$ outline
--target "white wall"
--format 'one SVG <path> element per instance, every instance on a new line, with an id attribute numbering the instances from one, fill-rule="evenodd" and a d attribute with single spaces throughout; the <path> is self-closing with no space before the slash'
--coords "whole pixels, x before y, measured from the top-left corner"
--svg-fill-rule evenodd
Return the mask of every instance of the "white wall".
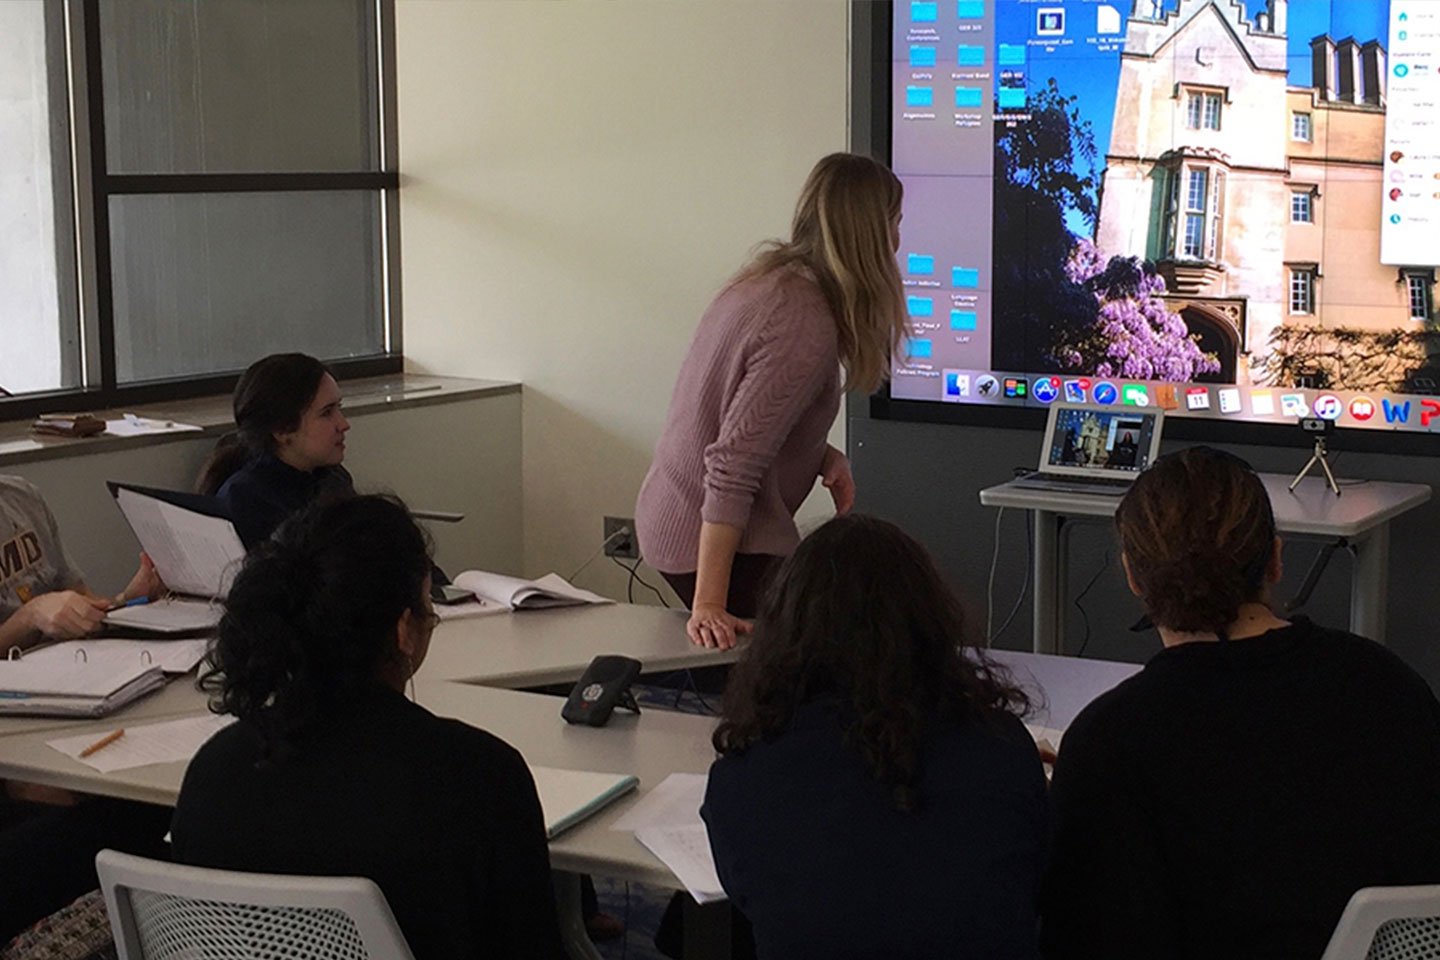
<path id="1" fill-rule="evenodd" d="M 842 0 L 613 0 L 606 2 L 515 0 L 396 0 L 405 350 L 413 370 L 523 381 L 525 566 L 528 573 L 572 572 L 599 544 L 602 514 L 629 515 L 663 421 L 678 366 L 704 306 L 756 241 L 784 233 L 803 178 L 816 159 L 847 144 L 847 3 Z M 623 597 L 625 577 L 609 563 L 595 563 L 579 580 L 594 589 Z"/>

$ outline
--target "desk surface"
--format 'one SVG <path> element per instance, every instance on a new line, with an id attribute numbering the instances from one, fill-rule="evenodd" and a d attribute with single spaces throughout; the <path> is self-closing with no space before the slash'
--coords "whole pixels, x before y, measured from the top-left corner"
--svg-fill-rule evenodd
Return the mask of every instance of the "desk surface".
<path id="1" fill-rule="evenodd" d="M 608 604 L 515 612 L 447 621 L 437 626 L 426 658 L 417 674 L 417 680 L 452 680 L 511 689 L 577 681 L 593 658 L 603 654 L 620 654 L 640 660 L 646 673 L 732 662 L 737 653 L 691 645 L 685 630 L 686 612 L 644 605 Z"/>
<path id="2" fill-rule="evenodd" d="M 1428 485 L 1382 481 L 1351 482 L 1341 479 L 1343 495 L 1336 497 L 1319 477 L 1308 477 L 1292 492 L 1287 489 L 1293 477 L 1275 474 L 1259 474 L 1269 494 L 1279 531 L 1307 535 L 1356 537 L 1431 499 L 1432 491 Z M 1075 516 L 1114 516 L 1121 498 L 1099 494 L 1065 493 L 1024 488 L 1008 483 L 981 490 L 980 501 L 985 506 L 1039 510 Z"/>
<path id="3" fill-rule="evenodd" d="M 56 730 L 80 729 L 79 725 L 94 722 L 115 729 L 127 724 L 179 716 L 204 710 L 207 697 L 196 689 L 197 675 L 193 672 L 169 679 L 164 688 L 128 705 L 105 718 L 95 721 L 74 718 L 7 716 L 0 717 L 0 737 Z"/>

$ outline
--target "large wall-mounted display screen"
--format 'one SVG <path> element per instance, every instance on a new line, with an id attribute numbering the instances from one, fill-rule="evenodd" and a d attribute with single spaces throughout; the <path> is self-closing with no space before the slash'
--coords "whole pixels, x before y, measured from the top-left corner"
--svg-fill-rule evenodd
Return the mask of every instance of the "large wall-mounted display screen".
<path id="1" fill-rule="evenodd" d="M 892 21 L 891 161 L 906 190 L 899 259 L 913 332 L 892 366 L 891 400 L 1031 407 L 1056 401 L 1162 407 L 1179 416 L 1271 422 L 1316 415 L 1352 427 L 1440 432 L 1440 333 L 1435 298 L 1440 249 L 1440 0 L 894 0 Z"/>

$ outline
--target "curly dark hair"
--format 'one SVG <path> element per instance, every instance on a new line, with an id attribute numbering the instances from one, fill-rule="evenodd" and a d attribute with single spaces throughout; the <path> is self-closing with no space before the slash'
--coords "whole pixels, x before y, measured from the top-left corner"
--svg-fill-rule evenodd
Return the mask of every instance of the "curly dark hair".
<path id="1" fill-rule="evenodd" d="M 371 494 L 318 502 L 286 521 L 272 538 L 252 550 L 228 593 L 218 635 L 202 685 L 214 694 L 210 706 L 214 712 L 232 714 L 258 729 L 273 757 L 281 755 L 321 717 L 371 683 L 398 657 L 395 626 L 406 610 L 428 617 L 423 594 L 425 579 L 432 569 L 429 539 L 398 498 Z"/>
<path id="2" fill-rule="evenodd" d="M 1154 624 L 1181 632 L 1211 632 L 1223 637 L 1225 629 L 1236 620 L 1241 604 L 1262 600 L 1266 587 L 1265 578 L 1274 550 L 1276 531 L 1271 504 L 1263 483 L 1244 459 L 1206 446 L 1193 446 L 1160 458 L 1137 479 L 1116 510 L 1116 524 L 1130 574 Z"/>
<path id="3" fill-rule="evenodd" d="M 919 803 L 915 790 L 921 744 L 928 725 L 946 713 L 968 722 L 987 722 L 1003 711 L 1023 716 L 1031 702 L 1004 669 L 965 643 L 965 621 L 960 603 L 942 579 L 924 548 L 893 524 L 862 514 L 833 518 L 809 536 L 783 564 L 763 598 L 751 641 L 733 670 L 724 695 L 722 718 L 712 740 L 720 754 L 739 752 L 756 743 L 775 739 L 789 728 L 797 707 L 820 698 L 834 698 L 847 706 L 845 737 L 877 780 L 890 789 L 896 808 L 913 812 Z"/>

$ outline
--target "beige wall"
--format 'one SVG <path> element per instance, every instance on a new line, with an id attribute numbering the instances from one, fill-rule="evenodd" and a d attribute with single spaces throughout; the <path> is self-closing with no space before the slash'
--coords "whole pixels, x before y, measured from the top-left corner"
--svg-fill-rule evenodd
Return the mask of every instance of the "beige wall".
<path id="1" fill-rule="evenodd" d="M 817 157 L 846 146 L 847 4 L 841 0 L 613 0 L 605 3 L 526 0 L 398 0 L 396 5 L 405 333 L 405 350 L 412 370 L 523 381 L 525 570 L 569 574 L 599 545 L 602 514 L 629 515 L 665 414 L 676 371 L 703 307 L 753 243 L 784 232 L 800 182 Z M 625 579 L 613 565 L 596 561 L 579 582 L 622 597 Z"/>

